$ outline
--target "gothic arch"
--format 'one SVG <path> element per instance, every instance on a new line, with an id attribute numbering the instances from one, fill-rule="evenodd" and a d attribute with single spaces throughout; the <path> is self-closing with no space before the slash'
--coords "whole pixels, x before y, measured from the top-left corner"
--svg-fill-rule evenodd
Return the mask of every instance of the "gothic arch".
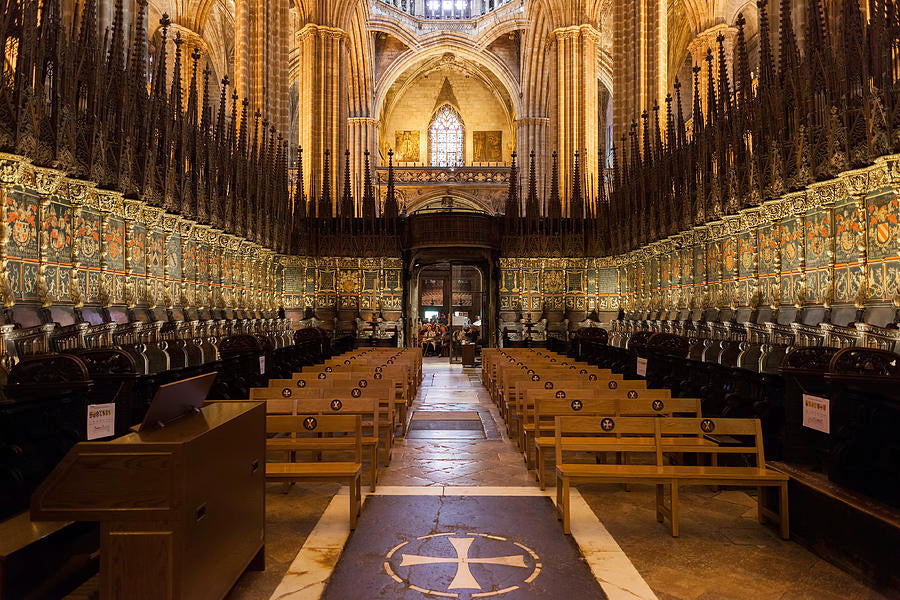
<path id="1" fill-rule="evenodd" d="M 477 66 L 479 70 L 483 70 L 482 77 L 484 81 L 489 81 L 484 75 L 489 74 L 496 78 L 502 88 L 495 90 L 510 104 L 512 120 L 520 113 L 521 105 L 520 86 L 513 75 L 506 66 L 499 61 L 479 52 L 470 45 L 458 46 L 451 44 L 442 44 L 416 51 L 408 51 L 396 59 L 385 72 L 374 89 L 373 115 L 383 115 L 386 108 L 386 100 L 391 89 L 400 77 L 409 72 L 417 70 L 435 59 L 451 53 L 468 63 Z"/>

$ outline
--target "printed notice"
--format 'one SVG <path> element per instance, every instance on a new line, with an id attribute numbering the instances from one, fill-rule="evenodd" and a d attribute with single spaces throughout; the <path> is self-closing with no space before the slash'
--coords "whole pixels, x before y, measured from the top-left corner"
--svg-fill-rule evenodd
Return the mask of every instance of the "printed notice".
<path id="1" fill-rule="evenodd" d="M 830 400 L 826 398 L 805 394 L 802 396 L 803 408 L 803 426 L 812 429 L 828 434 L 830 434 Z"/>
<path id="2" fill-rule="evenodd" d="M 108 437 L 115 435 L 115 403 L 108 403 L 106 404 L 93 404 L 87 406 L 87 440 L 91 440 Z"/>
<path id="3" fill-rule="evenodd" d="M 259 356 L 259 362 L 260 374 L 263 375 L 265 374 L 265 357 L 266 356 L 263 355 Z"/>
<path id="4" fill-rule="evenodd" d="M 645 377 L 647 369 L 648 359 L 639 357 L 637 360 L 636 369 L 636 373 L 638 376 Z"/>

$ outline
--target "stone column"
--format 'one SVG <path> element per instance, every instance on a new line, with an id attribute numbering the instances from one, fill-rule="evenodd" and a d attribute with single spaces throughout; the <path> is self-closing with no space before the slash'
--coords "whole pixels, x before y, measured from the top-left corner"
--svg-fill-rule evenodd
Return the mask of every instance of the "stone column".
<path id="1" fill-rule="evenodd" d="M 640 115 L 643 110 L 650 110 L 655 103 L 665 107 L 665 97 L 668 91 L 667 58 L 668 51 L 667 14 L 668 3 L 664 0 L 625 0 L 613 3 L 613 139 L 618 140 L 627 135 L 632 120 L 640 121 Z"/>
<path id="2" fill-rule="evenodd" d="M 597 153 L 599 148 L 598 113 L 597 101 L 598 97 L 597 50 L 599 42 L 599 32 L 590 24 L 557 29 L 553 32 L 556 41 L 557 61 L 557 150 L 559 154 L 561 197 L 563 201 L 563 215 L 568 215 L 569 197 L 571 193 L 575 152 L 581 155 L 582 188 L 587 199 L 590 193 L 589 182 L 597 176 Z"/>
<path id="3" fill-rule="evenodd" d="M 370 167 L 373 171 L 374 179 L 375 157 L 377 153 L 377 133 L 378 119 L 370 117 L 361 116 L 359 117 L 350 117 L 348 121 L 350 158 L 351 162 L 351 182 L 354 201 L 356 205 L 356 216 L 362 216 L 362 200 L 364 193 L 363 184 L 365 163 L 364 154 L 368 150 L 370 154 Z M 337 191 L 342 194 L 342 189 Z"/>
<path id="4" fill-rule="evenodd" d="M 344 150 L 346 145 L 348 49 L 348 34 L 341 29 L 312 24 L 308 24 L 297 34 L 300 53 L 300 84 L 299 113 L 304 116 L 300 121 L 300 145 L 304 150 L 304 181 L 308 184 L 307 197 L 314 200 L 318 198 L 321 191 L 324 153 L 327 149 L 331 154 L 331 182 L 333 202 L 339 197 Z"/>
<path id="5" fill-rule="evenodd" d="M 251 115 L 258 109 L 284 135 L 290 130 L 290 111 L 289 106 L 290 0 L 235 0 L 235 88 L 241 98 L 247 98 L 250 103 L 249 110 Z"/>
<path id="6" fill-rule="evenodd" d="M 738 28 L 728 26 L 724 24 L 718 24 L 699 33 L 691 42 L 688 47 L 694 65 L 700 67 L 699 78 L 699 92 L 704 116 L 704 120 L 709 110 L 709 104 L 707 96 L 708 86 L 708 71 L 706 59 L 708 50 L 711 50 L 713 58 L 712 66 L 715 92 L 719 95 L 718 82 L 718 44 L 717 39 L 719 35 L 724 36 L 723 44 L 727 71 L 730 85 L 734 86 L 733 75 L 733 56 Z"/>
<path id="7" fill-rule="evenodd" d="M 520 158 L 519 169 L 523 183 L 523 193 L 520 199 L 524 206 L 527 199 L 528 189 L 529 165 L 528 158 L 533 149 L 535 153 L 536 183 L 539 203 L 544 201 L 547 195 L 547 187 L 549 183 L 549 175 L 547 167 L 550 163 L 550 147 L 549 132 L 550 118 L 542 116 L 529 116 L 520 118 L 515 121 L 516 151 Z"/>

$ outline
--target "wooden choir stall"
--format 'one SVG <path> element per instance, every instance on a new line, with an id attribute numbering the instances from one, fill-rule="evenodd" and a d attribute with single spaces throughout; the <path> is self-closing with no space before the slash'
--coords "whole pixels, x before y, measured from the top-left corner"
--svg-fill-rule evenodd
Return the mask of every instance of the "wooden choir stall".
<path id="1" fill-rule="evenodd" d="M 139 600 L 223 598 L 246 568 L 264 569 L 265 479 L 265 405 L 253 402 L 212 403 L 161 429 L 131 433 L 110 441 L 77 443 L 32 496 L 31 520 L 99 521 L 101 530 L 100 598 Z"/>

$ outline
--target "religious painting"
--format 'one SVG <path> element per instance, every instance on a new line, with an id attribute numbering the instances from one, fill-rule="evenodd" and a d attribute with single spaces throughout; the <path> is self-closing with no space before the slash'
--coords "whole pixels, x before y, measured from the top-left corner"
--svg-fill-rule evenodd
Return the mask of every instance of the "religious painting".
<path id="1" fill-rule="evenodd" d="M 738 240 L 739 244 L 739 271 L 741 276 L 753 276 L 755 268 L 755 238 L 748 233 L 740 236 Z"/>
<path id="2" fill-rule="evenodd" d="M 827 256 L 825 252 L 827 244 L 830 234 L 828 216 L 824 211 L 815 211 L 808 215 L 806 221 L 806 263 L 807 267 L 824 266 L 827 262 Z"/>
<path id="3" fill-rule="evenodd" d="M 857 243 L 861 228 L 855 205 L 852 200 L 835 207 L 835 234 L 836 238 L 835 257 L 837 263 L 855 262 L 859 257 Z"/>
<path id="4" fill-rule="evenodd" d="M 37 218 L 38 206 L 35 200 L 26 196 L 18 194 L 14 197 L 9 195 L 5 200 L 6 208 L 6 222 L 10 230 L 10 238 L 14 243 L 8 251 L 10 256 L 29 258 L 37 258 L 38 251 L 37 246 Z"/>
<path id="5" fill-rule="evenodd" d="M 473 160 L 476 162 L 498 162 L 502 161 L 502 131 L 475 131 L 473 134 Z"/>
<path id="6" fill-rule="evenodd" d="M 887 193 L 874 198 L 870 198 L 867 206 L 868 220 L 868 226 L 869 256 L 873 258 L 885 258 L 894 255 L 895 242 L 900 226 L 898 222 L 898 199 Z"/>
<path id="7" fill-rule="evenodd" d="M 420 162 L 420 131 L 398 131 L 395 131 L 395 159 L 399 162 Z"/>

